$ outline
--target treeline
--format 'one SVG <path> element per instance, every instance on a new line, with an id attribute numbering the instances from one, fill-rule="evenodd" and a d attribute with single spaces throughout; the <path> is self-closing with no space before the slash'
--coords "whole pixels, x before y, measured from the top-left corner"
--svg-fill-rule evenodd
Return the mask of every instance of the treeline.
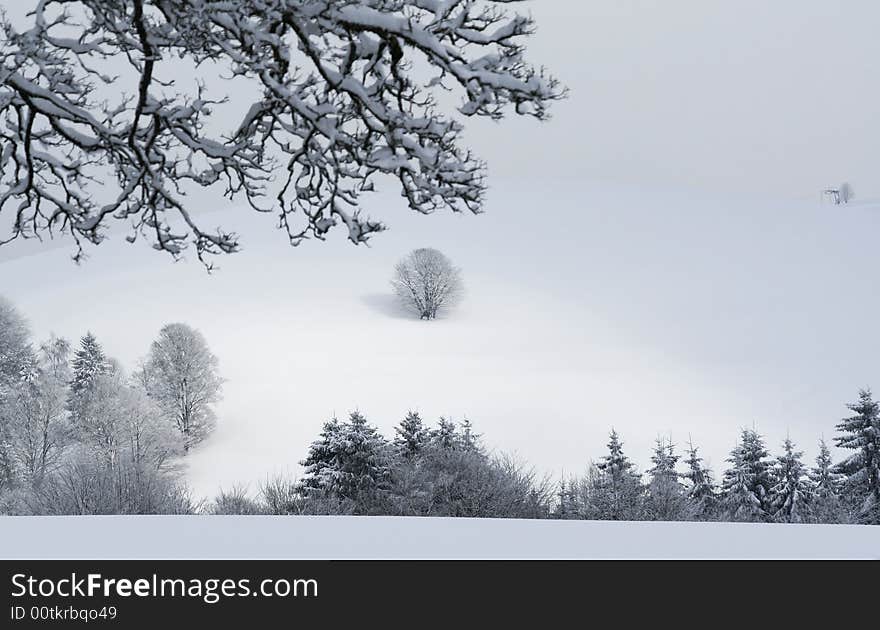
<path id="1" fill-rule="evenodd" d="M 127 375 L 117 361 L 108 357 L 95 336 L 87 332 L 75 347 L 67 340 L 54 337 L 38 345 L 32 343 L 25 321 L 9 303 L 0 298 L 0 514 L 112 514 L 191 513 L 197 508 L 180 480 L 181 455 L 209 435 L 215 420 L 212 404 L 219 399 L 222 381 L 217 372 L 217 361 L 198 332 L 181 323 L 164 326 L 135 374 Z"/>
<path id="2" fill-rule="evenodd" d="M 213 406 L 222 393 L 217 361 L 198 332 L 181 323 L 164 326 L 137 370 L 128 376 L 89 332 L 75 346 L 58 337 L 34 346 L 22 316 L 0 298 L 0 514 L 336 514 L 616 520 L 685 520 L 799 523 L 880 523 L 880 407 L 869 391 L 861 391 L 858 401 L 848 406 L 853 414 L 838 422 L 835 444 L 851 453 L 842 461 L 833 463 L 829 447 L 821 440 L 817 460 L 809 466 L 790 439 L 784 440 L 780 454 L 771 458 L 763 437 L 754 430 L 743 430 L 718 480 L 691 443 L 682 455 L 668 439 L 657 439 L 649 469 L 643 475 L 625 453 L 620 436 L 612 430 L 607 453 L 583 474 L 555 483 L 512 458 L 490 453 L 468 420 L 458 425 L 445 419 L 430 428 L 415 411 L 406 415 L 389 440 L 356 411 L 347 420 L 331 419 L 308 449 L 301 479 L 278 477 L 265 481 L 254 495 L 242 487 L 231 488 L 208 502 L 193 500 L 180 474 L 186 452 L 209 435 L 215 423 Z"/>
<path id="3" fill-rule="evenodd" d="M 256 499 L 250 498 L 242 487 L 221 493 L 206 509 L 215 514 L 326 514 L 518 518 L 548 518 L 553 503 L 554 489 L 549 481 L 509 457 L 489 455 L 467 420 L 460 425 L 441 419 L 436 428 L 426 428 L 417 413 L 410 412 L 396 429 L 396 437 L 390 442 L 357 411 L 345 421 L 333 419 L 325 423 L 319 438 L 310 446 L 306 459 L 300 462 L 306 469 L 300 481 L 277 477 L 263 484 Z"/>
<path id="4" fill-rule="evenodd" d="M 877 431 L 880 409 L 868 391 L 862 391 L 858 403 L 848 407 L 856 413 L 838 424 L 837 445 L 857 451 L 836 466 L 832 461 L 830 450 L 824 440 L 819 441 L 819 454 L 810 468 L 802 460 L 803 454 L 788 437 L 784 440 L 780 454 L 771 459 L 762 436 L 754 430 L 743 429 L 738 443 L 725 461 L 729 464 L 717 484 L 712 470 L 705 466 L 697 448 L 689 444 L 682 459 L 671 442 L 660 438 L 656 441 L 647 475 L 641 475 L 623 451 L 623 445 L 616 431 L 611 432 L 607 453 L 600 462 L 591 465 L 585 475 L 562 481 L 552 513 L 553 518 L 601 520 L 717 521 L 771 523 L 880 523 L 880 485 L 877 473 Z"/>
<path id="5" fill-rule="evenodd" d="M 642 475 L 625 453 L 619 435 L 612 430 L 606 456 L 588 467 L 586 474 L 554 484 L 508 457 L 491 457 L 467 420 L 459 426 L 442 418 L 436 428 L 426 428 L 418 414 L 412 412 L 396 427 L 394 439 L 388 441 L 357 411 L 345 422 L 334 419 L 326 423 L 318 440 L 312 444 L 304 461 L 305 474 L 299 482 L 277 479 L 263 485 L 256 500 L 240 489 L 221 494 L 208 509 L 217 514 L 339 514 L 578 519 L 595 520 L 718 521 L 781 523 L 878 523 L 880 500 L 877 451 L 880 408 L 868 391 L 862 391 L 858 402 L 848 407 L 855 413 L 838 424 L 837 444 L 855 452 L 836 466 L 823 440 L 814 466 L 808 467 L 790 439 L 783 441 L 781 454 L 771 459 L 761 434 L 745 429 L 727 461 L 729 465 L 717 484 L 712 471 L 704 465 L 697 448 L 690 443 L 683 459 L 669 440 L 657 439 L 648 471 Z"/>

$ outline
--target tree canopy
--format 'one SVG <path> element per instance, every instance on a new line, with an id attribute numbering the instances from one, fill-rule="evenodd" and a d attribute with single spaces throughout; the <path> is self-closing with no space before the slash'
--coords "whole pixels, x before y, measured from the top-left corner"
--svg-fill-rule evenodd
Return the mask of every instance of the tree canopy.
<path id="1" fill-rule="evenodd" d="M 484 164 L 462 145 L 462 120 L 468 117 L 502 118 L 509 112 L 545 120 L 549 104 L 566 94 L 555 78 L 525 60 L 523 43 L 536 29 L 532 19 L 507 10 L 512 0 L 260 0 L 175 2 L 170 0 L 48 0 L 36 2 L 29 27 L 21 30 L 4 18 L 0 24 L 0 215 L 9 215 L 11 230 L 0 242 L 61 232 L 75 239 L 79 258 L 86 243 L 100 244 L 111 224 L 124 221 L 134 228 L 128 239 L 145 238 L 156 248 L 177 257 L 191 244 L 201 260 L 239 250 L 239 236 L 222 228 L 207 230 L 186 195 L 204 187 L 233 199 L 244 199 L 254 210 L 276 213 L 292 245 L 310 237 L 323 239 L 332 227 L 343 224 L 352 243 L 362 243 L 385 225 L 360 213 L 360 199 L 382 174 L 395 180 L 409 207 L 424 214 L 440 208 L 478 213 L 485 193 Z M 232 91 L 249 102 L 240 112 L 217 115 Z M 448 91 L 462 98 L 457 107 L 449 103 Z M 197 81 L 181 80 L 189 70 Z"/>

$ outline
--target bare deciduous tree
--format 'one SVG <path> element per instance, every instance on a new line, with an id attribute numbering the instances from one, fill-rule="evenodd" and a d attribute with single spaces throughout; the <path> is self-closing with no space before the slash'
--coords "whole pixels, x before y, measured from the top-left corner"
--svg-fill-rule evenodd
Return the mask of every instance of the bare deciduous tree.
<path id="1" fill-rule="evenodd" d="M 462 296 L 463 288 L 459 269 L 455 267 L 447 257 L 438 250 L 430 248 L 421 248 L 413 251 L 395 266 L 394 276 L 391 282 L 394 292 L 403 305 L 418 314 L 421 319 L 435 319 L 439 311 L 453 306 Z"/>
<path id="2" fill-rule="evenodd" d="M 186 191 L 210 187 L 230 198 L 243 197 L 256 211 L 275 212 L 293 245 L 308 237 L 323 238 L 331 227 L 344 223 L 350 240 L 359 244 L 385 226 L 359 214 L 359 198 L 381 174 L 396 179 L 411 209 L 425 214 L 442 207 L 479 212 L 485 191 L 483 164 L 461 145 L 462 117 L 503 118 L 509 111 L 545 120 L 549 103 L 565 96 L 565 90 L 544 70 L 525 61 L 523 41 L 534 32 L 534 20 L 505 10 L 512 0 L 254 0 L 187 2 L 164 0 L 43 0 L 35 3 L 30 28 L 19 30 L 3 18 L 0 46 L 0 213 L 11 211 L 12 239 L 62 231 L 76 240 L 78 259 L 85 243 L 99 244 L 113 220 L 133 224 L 132 240 L 140 234 L 156 248 L 177 256 L 192 242 L 200 259 L 240 248 L 237 234 L 203 228 L 186 202 Z M 227 127 L 217 114 L 232 89 L 250 101 Z M 444 112 L 434 96 L 454 89 L 464 98 L 456 116 Z M 235 87 L 217 93 L 217 79 L 234 79 Z M 201 79 L 191 83 L 180 79 L 189 72 Z"/>
<path id="3" fill-rule="evenodd" d="M 211 405 L 219 400 L 223 381 L 218 372 L 218 359 L 209 349 L 201 333 L 187 325 L 178 323 L 164 326 L 157 340 L 153 342 L 150 353 L 137 380 L 141 382 L 149 396 L 154 399 L 167 416 L 173 420 L 183 437 L 183 448 L 187 452 L 190 447 L 206 438 L 215 425 L 215 415 Z"/>
<path id="4" fill-rule="evenodd" d="M 67 439 L 66 391 L 70 373 L 68 365 L 69 344 L 65 340 L 54 338 L 42 345 L 27 374 L 0 402 L 0 418 L 4 418 L 7 423 L 7 431 L 19 471 L 27 481 L 37 484 L 54 469 L 60 458 Z"/>

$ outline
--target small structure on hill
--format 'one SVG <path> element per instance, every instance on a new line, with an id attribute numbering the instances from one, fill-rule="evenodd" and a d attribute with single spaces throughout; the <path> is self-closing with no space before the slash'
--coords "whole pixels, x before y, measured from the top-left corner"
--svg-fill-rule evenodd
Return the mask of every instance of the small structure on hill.
<path id="1" fill-rule="evenodd" d="M 847 204 L 853 199 L 854 195 L 852 187 L 846 181 L 837 188 L 830 188 L 822 191 L 822 201 L 829 200 L 835 205 Z"/>

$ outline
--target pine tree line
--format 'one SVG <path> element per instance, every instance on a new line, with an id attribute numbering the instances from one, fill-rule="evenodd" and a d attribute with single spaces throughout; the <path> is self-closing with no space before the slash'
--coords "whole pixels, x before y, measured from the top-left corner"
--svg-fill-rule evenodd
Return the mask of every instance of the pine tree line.
<path id="1" fill-rule="evenodd" d="M 552 515 L 557 518 L 603 520 L 688 520 L 775 523 L 853 523 L 880 524 L 880 407 L 869 390 L 862 390 L 857 402 L 846 406 L 854 413 L 837 424 L 836 445 L 854 452 L 836 465 L 832 462 L 830 449 L 823 439 L 819 443 L 819 453 L 812 468 L 803 463 L 803 455 L 788 436 L 782 443 L 782 452 L 775 459 L 770 457 L 763 437 L 753 429 L 742 429 L 738 442 L 730 454 L 720 484 L 714 481 L 713 472 L 705 466 L 697 448 L 689 442 L 683 470 L 679 470 L 680 458 L 670 440 L 657 439 L 645 482 L 625 454 L 618 434 L 612 430 L 606 456 L 590 467 L 585 476 L 562 481 Z"/>
<path id="2" fill-rule="evenodd" d="M 690 440 L 682 458 L 671 440 L 658 437 L 651 458 L 651 466 L 643 476 L 626 454 L 619 434 L 612 429 L 605 456 L 589 466 L 585 475 L 562 480 L 554 494 L 547 480 L 505 457 L 491 457 L 469 421 L 458 425 L 442 417 L 435 429 L 426 427 L 417 413 L 411 412 L 396 426 L 394 440 L 388 440 L 357 411 L 345 421 L 329 420 L 301 463 L 306 471 L 301 481 L 274 479 L 263 486 L 256 500 L 239 488 L 219 495 L 209 509 L 216 514 L 354 514 L 579 519 L 597 520 L 724 521 L 763 523 L 878 523 L 876 437 L 880 409 L 866 390 L 855 404 L 847 405 L 855 414 L 839 422 L 836 444 L 855 452 L 835 466 L 828 446 L 822 439 L 814 466 L 807 467 L 791 438 L 784 439 L 780 455 L 772 459 L 762 437 L 755 429 L 743 429 L 718 483 Z"/>

